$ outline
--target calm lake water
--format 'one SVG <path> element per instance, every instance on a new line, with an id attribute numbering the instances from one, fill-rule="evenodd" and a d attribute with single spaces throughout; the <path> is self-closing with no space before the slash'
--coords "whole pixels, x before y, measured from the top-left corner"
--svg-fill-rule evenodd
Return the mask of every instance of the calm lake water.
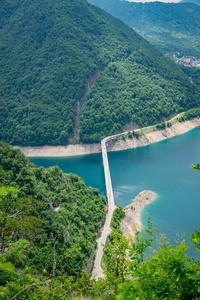
<path id="1" fill-rule="evenodd" d="M 123 207 L 131 203 L 132 199 L 140 192 L 145 189 L 149 189 L 155 192 L 159 197 L 142 212 L 142 221 L 145 226 L 146 220 L 145 214 L 148 213 L 152 218 L 153 225 L 158 228 L 158 232 L 166 234 L 168 239 L 175 240 L 177 232 L 180 236 L 184 233 L 188 236 L 196 229 L 200 229 L 200 172 L 193 170 L 190 165 L 200 163 L 200 127 L 199 127 L 187 133 L 164 141 L 140 148 L 117 152 L 108 153 L 112 181 L 114 193 L 115 203 Z M 87 185 L 99 189 L 101 195 L 105 196 L 105 185 L 101 154 L 93 154 L 84 156 L 57 158 L 47 158 L 43 157 L 30 159 L 35 165 L 46 167 L 57 165 L 66 173 L 75 173 L 82 177 Z M 197 258 L 199 255 L 195 255 L 193 251 L 189 251 L 189 255 Z"/>

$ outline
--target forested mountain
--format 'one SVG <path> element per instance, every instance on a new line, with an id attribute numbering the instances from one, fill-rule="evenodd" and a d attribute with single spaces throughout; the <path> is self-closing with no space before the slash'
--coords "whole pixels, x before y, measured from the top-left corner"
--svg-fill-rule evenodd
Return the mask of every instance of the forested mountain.
<path id="1" fill-rule="evenodd" d="M 172 55 L 180 52 L 180 56 L 188 55 L 200 57 L 200 7 L 193 3 L 165 3 L 161 2 L 139 3 L 117 0 L 88 0 L 93 4 L 97 5 L 106 11 L 117 17 L 134 29 L 153 45 L 164 53 Z"/>
<path id="2" fill-rule="evenodd" d="M 168 117 L 172 114 L 198 105 L 200 100 L 198 89 L 187 77 L 178 66 L 165 57 L 129 27 L 122 22 L 84 0 L 23 0 L 19 1 L 9 0 L 2 0 L 0 5 L 1 65 L 1 91 L 0 95 L 1 117 L 0 139 L 14 145 L 51 145 L 66 144 L 70 141 L 77 142 L 79 137 L 73 138 L 76 124 L 76 130 L 80 132 L 80 142 L 96 142 L 105 136 L 121 130 L 126 123 L 135 122 L 140 126 L 154 123 L 164 117 Z M 86 90 L 89 79 L 99 76 L 86 98 L 82 98 Z"/>
<path id="3" fill-rule="evenodd" d="M 24 155 L 19 149 L 13 149 L 7 144 L 0 142 L 0 244 L 1 254 L 4 253 L 6 247 L 18 241 L 22 244 L 17 246 L 22 252 L 26 251 L 26 260 L 22 254 L 17 260 L 14 254 L 10 258 L 17 268 L 22 268 L 26 265 L 27 267 L 34 268 L 34 272 L 41 273 L 45 271 L 48 276 L 52 276 L 54 268 L 54 276 L 72 276 L 79 277 L 82 271 L 83 266 L 92 263 L 93 253 L 96 243 L 95 241 L 99 227 L 105 216 L 105 198 L 99 196 L 98 190 L 86 187 L 83 180 L 75 174 L 65 174 L 56 166 L 48 169 L 35 167 Z M 1 272 L 0 274 L 0 286 L 2 283 Z M 26 240 L 26 248 L 23 244 L 23 240 Z"/>
<path id="4" fill-rule="evenodd" d="M 163 235 L 158 237 L 149 217 L 144 235 L 137 235 L 134 242 L 125 238 L 119 228 L 119 223 L 124 214 L 122 208 L 118 207 L 113 214 L 112 226 L 113 230 L 109 237 L 105 246 L 103 263 L 105 278 L 101 278 L 97 281 L 91 278 L 91 274 L 82 272 L 89 260 L 91 262 L 94 255 L 94 251 L 96 232 L 105 215 L 105 199 L 98 196 L 98 190 L 86 187 L 82 179 L 73 174 L 65 174 L 57 167 L 52 167 L 48 169 L 35 167 L 18 149 L 13 149 L 7 144 L 0 142 L 0 300 L 15 300 L 50 300 L 83 299 L 87 300 L 144 299 L 199 299 L 200 295 L 200 260 L 188 259 L 186 252 L 189 247 L 178 237 L 173 247 Z M 200 252 L 200 230 L 196 230 L 190 237 L 192 242 L 195 246 L 195 251 Z M 150 247 L 155 237 L 159 247 L 146 257 L 145 250 Z M 200 172 L 200 163 L 192 167 Z"/>
<path id="5" fill-rule="evenodd" d="M 196 85 L 200 86 L 200 68 L 194 67 L 186 67 L 182 65 L 181 67 L 185 74 L 187 74 L 192 80 Z"/>
<path id="6" fill-rule="evenodd" d="M 182 3 L 186 3 L 184 2 L 194 3 L 198 5 L 200 5 L 200 0 L 183 0 L 179 2 Z"/>

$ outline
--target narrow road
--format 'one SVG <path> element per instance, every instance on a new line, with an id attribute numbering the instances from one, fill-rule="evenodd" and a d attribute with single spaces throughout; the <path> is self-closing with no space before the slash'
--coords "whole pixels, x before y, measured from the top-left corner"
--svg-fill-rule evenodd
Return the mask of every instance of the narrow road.
<path id="1" fill-rule="evenodd" d="M 92 278 L 97 280 L 98 279 L 104 277 L 103 271 L 101 267 L 101 262 L 103 255 L 103 249 L 106 243 L 107 236 L 111 233 L 111 229 L 110 226 L 112 218 L 113 213 L 115 209 L 115 206 L 113 192 L 109 166 L 107 154 L 106 143 L 108 140 L 112 138 L 113 137 L 107 137 L 101 141 L 102 154 L 104 170 L 105 179 L 106 187 L 106 192 L 108 204 L 108 212 L 104 226 L 101 235 L 98 240 L 97 242 L 98 244 L 98 248 L 95 260 L 93 269 Z"/>
<path id="2" fill-rule="evenodd" d="M 105 223 L 102 230 L 101 235 L 97 241 L 98 245 L 96 256 L 95 260 L 92 274 L 92 278 L 97 280 L 104 277 L 103 271 L 101 267 L 101 262 L 103 255 L 103 249 L 106 243 L 107 236 L 111 233 L 111 229 L 110 226 L 112 218 L 113 213 L 116 207 L 115 208 L 114 198 L 111 179 L 109 166 L 107 154 L 106 143 L 107 142 L 118 137 L 119 137 L 124 134 L 128 133 L 129 132 L 125 132 L 104 138 L 101 142 L 102 155 L 103 161 L 105 179 L 106 189 L 106 193 L 108 204 L 108 212 Z M 136 132 L 141 130 L 144 129 L 155 127 L 157 125 L 151 125 L 153 126 L 149 126 L 135 130 Z M 177 115 L 168 121 L 165 122 L 169 122 L 180 116 L 183 112 Z"/>

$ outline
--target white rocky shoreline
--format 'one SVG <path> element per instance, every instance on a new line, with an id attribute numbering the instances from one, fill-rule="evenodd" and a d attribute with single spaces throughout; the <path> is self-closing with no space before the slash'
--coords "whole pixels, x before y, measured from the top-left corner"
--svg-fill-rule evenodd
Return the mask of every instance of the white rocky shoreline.
<path id="1" fill-rule="evenodd" d="M 141 147 L 173 137 L 178 135 L 183 134 L 195 128 L 196 127 L 200 126 L 200 118 L 196 118 L 180 123 L 176 123 L 171 127 L 160 130 L 155 131 L 142 135 L 137 138 L 122 140 L 118 140 L 110 141 L 107 146 L 107 152 L 116 151 L 121 151 L 134 148 Z M 19 148 L 26 156 L 31 157 L 62 157 L 83 155 L 97 153 L 101 152 L 101 143 L 89 144 L 83 144 L 79 144 L 63 146 L 40 146 L 32 147 L 12 146 L 15 148 Z"/>
<path id="2" fill-rule="evenodd" d="M 143 210 L 146 206 L 151 204 L 157 197 L 155 193 L 150 190 L 145 190 L 141 192 L 133 199 L 132 203 L 124 208 L 125 216 L 122 220 L 120 224 L 120 228 L 123 233 L 124 233 L 125 237 L 129 238 L 134 239 L 135 235 L 142 230 L 141 214 Z"/>

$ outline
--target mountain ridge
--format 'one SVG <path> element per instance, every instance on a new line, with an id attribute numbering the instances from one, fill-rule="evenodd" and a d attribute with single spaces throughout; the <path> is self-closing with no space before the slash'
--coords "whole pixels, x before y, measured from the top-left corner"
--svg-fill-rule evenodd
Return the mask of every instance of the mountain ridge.
<path id="1" fill-rule="evenodd" d="M 199 5 L 200 5 L 200 1 L 198 0 L 183 0 L 178 3 L 187 3 L 185 2 L 189 3 L 193 3 Z"/>
<path id="2" fill-rule="evenodd" d="M 200 9 L 198 5 L 191 2 L 166 3 L 160 2 L 146 2 L 146 3 L 115 0 L 89 0 L 89 2 L 100 7 L 106 11 L 117 17 L 134 29 L 157 48 L 165 54 L 166 53 L 171 54 L 169 55 L 180 53 L 180 55 L 191 55 L 200 57 L 200 42 L 199 38 L 200 34 Z"/>
<path id="3" fill-rule="evenodd" d="M 122 130 L 124 125 L 134 119 L 140 126 L 159 120 L 167 114 L 167 110 L 164 103 L 170 103 L 171 109 L 168 113 L 172 113 L 181 111 L 198 105 L 198 90 L 178 66 L 163 56 L 144 39 L 122 22 L 84 0 L 54 0 L 44 1 L 38 0 L 17 2 L 10 0 L 2 3 L 0 7 L 2 46 L 1 68 L 2 72 L 1 81 L 1 106 L 2 116 L 0 132 L 1 140 L 15 145 L 28 146 L 53 145 L 65 145 L 69 143 L 69 138 L 75 137 L 74 126 L 77 104 L 85 93 L 90 76 L 100 69 L 100 75 L 89 92 L 83 106 L 79 124 L 80 142 L 98 142 L 103 137 Z M 146 109 L 152 114 L 152 118 L 148 120 L 147 111 L 140 113 L 141 107 L 144 107 L 144 100 Z M 152 98 L 156 98 L 153 103 L 150 103 Z M 161 89 L 158 96 L 157 89 Z"/>

